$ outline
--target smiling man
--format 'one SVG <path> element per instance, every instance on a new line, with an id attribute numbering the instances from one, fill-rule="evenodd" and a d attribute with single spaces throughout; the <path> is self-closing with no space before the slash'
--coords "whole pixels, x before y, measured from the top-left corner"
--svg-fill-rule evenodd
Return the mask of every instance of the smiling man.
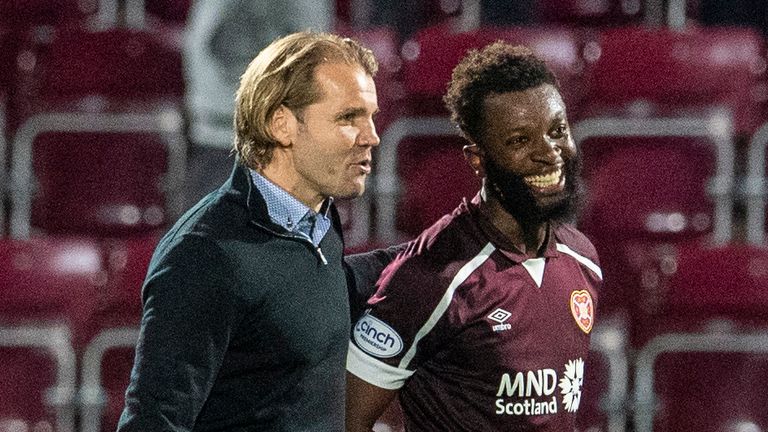
<path id="1" fill-rule="evenodd" d="M 143 316 L 134 366 L 118 431 L 132 431 L 342 431 L 344 427 L 345 364 L 350 326 L 350 301 L 342 259 L 343 245 L 340 224 L 332 198 L 350 198 L 362 195 L 371 167 L 371 151 L 380 143 L 372 119 L 378 108 L 374 80 L 377 64 L 371 52 L 354 41 L 329 34 L 298 33 L 276 40 L 258 55 L 243 74 L 236 98 L 235 122 L 237 163 L 228 182 L 187 211 L 162 239 L 151 261 L 143 289 Z"/>
<path id="2" fill-rule="evenodd" d="M 455 69 L 445 100 L 454 120 L 469 143 L 463 150 L 470 166 L 483 180 L 483 188 L 473 200 L 464 203 L 424 232 L 384 270 L 366 313 L 353 327 L 347 364 L 348 376 L 347 431 L 368 431 L 398 392 L 408 431 L 573 431 L 578 410 L 599 286 L 602 278 L 595 250 L 589 241 L 569 223 L 579 198 L 578 153 L 568 127 L 566 112 L 554 75 L 530 50 L 499 42 L 469 53 Z"/>

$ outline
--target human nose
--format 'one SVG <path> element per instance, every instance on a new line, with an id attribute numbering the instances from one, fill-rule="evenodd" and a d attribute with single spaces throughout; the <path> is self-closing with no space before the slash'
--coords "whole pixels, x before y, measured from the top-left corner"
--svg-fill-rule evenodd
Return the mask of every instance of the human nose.
<path id="1" fill-rule="evenodd" d="M 359 135 L 358 136 L 358 145 L 365 146 L 378 146 L 380 142 L 380 139 L 376 131 L 375 125 L 372 119 L 370 119 L 365 126 L 362 127 Z"/>
<path id="2" fill-rule="evenodd" d="M 547 136 L 543 136 L 538 142 L 536 155 L 539 160 L 544 163 L 554 165 L 562 162 L 562 151 L 563 153 L 562 144 L 557 139 L 553 139 Z"/>

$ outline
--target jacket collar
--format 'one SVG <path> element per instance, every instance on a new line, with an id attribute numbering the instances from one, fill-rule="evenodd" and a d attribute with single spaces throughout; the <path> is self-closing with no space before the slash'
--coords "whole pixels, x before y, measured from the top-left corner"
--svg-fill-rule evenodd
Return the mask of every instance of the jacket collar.
<path id="1" fill-rule="evenodd" d="M 251 221 L 258 225 L 278 233 L 289 233 L 285 228 L 273 222 L 270 218 L 265 200 L 258 189 L 254 185 L 251 177 L 249 168 L 242 164 L 237 157 L 232 172 L 229 178 L 222 187 L 225 194 L 239 204 L 247 209 Z M 322 210 L 327 212 L 327 216 L 331 219 L 331 226 L 343 240 L 340 218 L 334 204 L 329 200 L 329 208 Z"/>

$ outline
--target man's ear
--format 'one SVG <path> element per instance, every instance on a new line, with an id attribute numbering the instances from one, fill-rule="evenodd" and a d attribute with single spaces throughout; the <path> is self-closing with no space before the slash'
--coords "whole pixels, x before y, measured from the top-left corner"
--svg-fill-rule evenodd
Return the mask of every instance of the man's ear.
<path id="1" fill-rule="evenodd" d="M 465 158 L 472 169 L 477 176 L 481 178 L 485 178 L 485 172 L 483 166 L 483 158 L 484 154 L 482 149 L 475 144 L 470 144 L 463 147 L 463 151 Z"/>
<path id="2" fill-rule="evenodd" d="M 280 105 L 269 120 L 268 123 L 269 133 L 284 147 L 289 147 L 294 141 L 298 127 L 298 120 L 292 111 L 283 105 Z"/>

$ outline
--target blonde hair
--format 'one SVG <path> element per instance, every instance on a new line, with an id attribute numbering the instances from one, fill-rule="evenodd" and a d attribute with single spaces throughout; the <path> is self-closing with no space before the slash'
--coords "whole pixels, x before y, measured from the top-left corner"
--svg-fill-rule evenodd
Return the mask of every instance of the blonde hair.
<path id="1" fill-rule="evenodd" d="M 268 165 L 272 158 L 273 150 L 279 144 L 269 131 L 269 122 L 276 110 L 282 105 L 291 110 L 300 120 L 303 108 L 320 100 L 323 95 L 315 80 L 315 68 L 323 63 L 342 63 L 360 66 L 371 77 L 375 76 L 379 66 L 372 52 L 354 40 L 326 33 L 299 32 L 277 39 L 261 51 L 249 65 L 241 78 L 236 97 L 234 124 L 235 132 L 234 149 L 243 164 L 255 169 Z"/>

